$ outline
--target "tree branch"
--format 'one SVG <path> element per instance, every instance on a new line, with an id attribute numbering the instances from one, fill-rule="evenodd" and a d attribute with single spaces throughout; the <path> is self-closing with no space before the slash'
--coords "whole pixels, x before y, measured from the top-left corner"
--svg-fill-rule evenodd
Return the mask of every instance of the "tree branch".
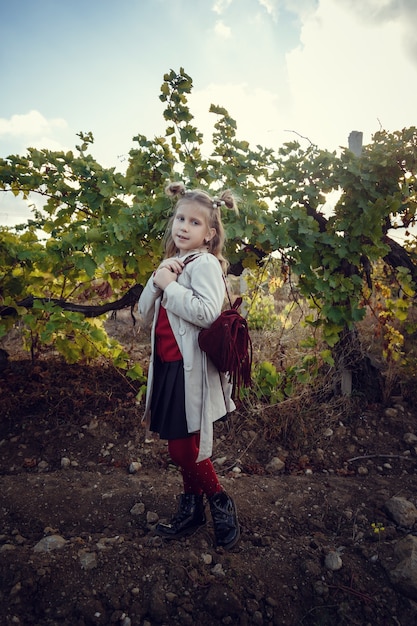
<path id="1" fill-rule="evenodd" d="M 39 301 L 43 303 L 52 303 L 66 311 L 81 313 L 86 317 L 97 317 L 109 311 L 115 311 L 130 307 L 132 309 L 137 302 L 143 290 L 143 285 L 137 284 L 132 287 L 118 300 L 100 305 L 83 305 L 69 302 L 62 299 L 34 297 L 30 295 L 17 303 L 19 305 L 28 309 L 32 308 L 35 301 Z M 16 309 L 10 306 L 0 307 L 0 316 L 3 317 L 17 314 Z"/>
<path id="2" fill-rule="evenodd" d="M 384 261 L 393 268 L 402 267 L 409 269 L 412 278 L 415 285 L 417 286 L 417 265 L 413 261 L 409 253 L 397 242 L 386 235 L 383 240 L 390 248 L 390 252 L 382 258 Z"/>

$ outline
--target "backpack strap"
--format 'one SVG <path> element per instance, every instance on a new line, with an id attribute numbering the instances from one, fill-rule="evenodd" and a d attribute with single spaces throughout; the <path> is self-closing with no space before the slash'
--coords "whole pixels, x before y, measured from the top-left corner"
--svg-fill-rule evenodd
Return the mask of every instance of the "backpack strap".
<path id="1" fill-rule="evenodd" d="M 224 283 L 227 296 L 229 303 L 231 309 L 233 309 L 237 310 L 240 306 L 242 302 L 242 298 L 240 297 L 237 298 L 233 304 L 231 298 L 231 297 L 227 283 L 226 277 L 224 273 L 222 271 L 222 276 Z M 189 256 L 183 261 L 184 266 L 193 261 L 200 256 L 201 256 L 201 253 L 197 253 Z"/>
<path id="2" fill-rule="evenodd" d="M 183 262 L 183 264 L 184 266 L 193 261 L 200 256 L 201 256 L 201 253 L 196 253 L 186 257 L 186 258 Z"/>
<path id="3" fill-rule="evenodd" d="M 236 301 L 235 304 L 232 304 L 232 302 L 225 275 L 222 272 L 222 275 L 224 283 L 227 296 L 229 303 L 231 309 L 237 309 L 240 305 L 242 301 L 241 297 L 240 299 L 240 303 L 236 306 Z"/>

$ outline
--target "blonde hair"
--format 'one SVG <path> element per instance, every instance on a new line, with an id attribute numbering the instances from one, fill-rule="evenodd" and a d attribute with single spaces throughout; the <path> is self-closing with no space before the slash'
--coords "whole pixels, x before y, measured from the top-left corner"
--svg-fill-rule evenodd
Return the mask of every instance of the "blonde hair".
<path id="1" fill-rule="evenodd" d="M 221 216 L 221 207 L 224 206 L 237 212 L 237 207 L 235 199 L 231 191 L 226 189 L 217 196 L 212 197 L 206 192 L 200 189 L 192 190 L 187 190 L 182 182 L 169 182 L 165 189 L 167 195 L 178 199 L 177 200 L 174 213 L 169 222 L 165 237 L 165 258 L 173 256 L 177 253 L 177 249 L 172 238 L 171 231 L 172 224 L 178 207 L 184 202 L 191 201 L 199 203 L 200 206 L 205 209 L 208 227 L 215 230 L 215 234 L 211 240 L 207 243 L 207 250 L 218 259 L 222 267 L 223 272 L 226 273 L 229 265 L 228 261 L 223 257 L 223 250 L 225 242 L 225 234 Z"/>

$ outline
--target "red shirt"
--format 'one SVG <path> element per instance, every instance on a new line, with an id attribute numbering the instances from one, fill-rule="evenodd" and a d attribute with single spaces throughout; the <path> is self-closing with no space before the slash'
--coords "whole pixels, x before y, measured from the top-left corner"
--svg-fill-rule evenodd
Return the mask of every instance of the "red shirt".
<path id="1" fill-rule="evenodd" d="M 182 355 L 180 351 L 171 327 L 168 318 L 166 309 L 161 304 L 155 329 L 156 348 L 156 352 L 159 358 L 164 362 L 168 362 L 177 361 L 182 359 Z"/>

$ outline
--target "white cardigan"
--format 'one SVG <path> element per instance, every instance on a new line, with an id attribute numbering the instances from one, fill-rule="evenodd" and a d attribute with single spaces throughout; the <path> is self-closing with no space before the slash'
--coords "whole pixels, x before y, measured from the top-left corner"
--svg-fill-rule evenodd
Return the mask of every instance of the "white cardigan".
<path id="1" fill-rule="evenodd" d="M 170 283 L 164 291 L 155 286 L 151 277 L 148 281 L 139 299 L 139 313 L 145 325 L 152 323 L 151 337 L 152 351 L 148 375 L 145 412 L 143 417 L 149 427 L 150 419 L 150 409 L 153 381 L 153 366 L 156 322 L 161 302 L 166 309 L 170 324 L 184 361 L 185 403 L 186 418 L 189 433 L 200 432 L 200 448 L 197 462 L 207 459 L 212 455 L 213 435 L 213 422 L 222 417 L 236 408 L 231 396 L 232 386 L 228 381 L 227 376 L 219 372 L 198 345 L 198 334 L 202 328 L 208 328 L 220 316 L 225 294 L 225 288 L 220 264 L 217 258 L 209 253 L 203 253 L 185 266 L 177 281 Z M 189 256 L 193 255 L 198 251 L 190 251 L 180 259 L 184 261 Z"/>

